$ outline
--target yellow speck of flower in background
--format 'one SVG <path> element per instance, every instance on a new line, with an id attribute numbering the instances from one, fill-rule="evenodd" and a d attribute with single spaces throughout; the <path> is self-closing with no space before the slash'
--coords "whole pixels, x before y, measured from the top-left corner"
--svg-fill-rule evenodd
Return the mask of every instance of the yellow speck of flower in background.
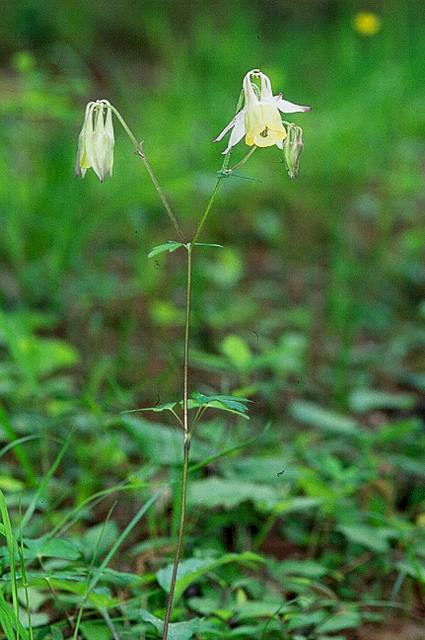
<path id="1" fill-rule="evenodd" d="M 361 35 L 367 37 L 376 35 L 380 31 L 381 27 L 381 18 L 376 14 L 372 12 L 358 12 L 353 19 L 353 26 L 356 31 Z"/>

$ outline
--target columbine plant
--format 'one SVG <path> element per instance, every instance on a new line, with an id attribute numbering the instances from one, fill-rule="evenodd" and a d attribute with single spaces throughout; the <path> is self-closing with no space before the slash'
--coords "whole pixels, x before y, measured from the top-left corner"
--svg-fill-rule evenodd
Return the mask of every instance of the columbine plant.
<path id="1" fill-rule="evenodd" d="M 253 69 L 245 75 L 241 94 L 234 117 L 214 141 L 220 141 L 231 130 L 229 141 L 223 153 L 225 157 L 210 198 L 189 241 L 185 235 L 152 169 L 142 145 L 134 135 L 117 109 L 106 100 L 100 100 L 88 103 L 79 139 L 75 173 L 82 178 L 91 167 L 102 182 L 107 175 L 112 176 L 114 139 L 112 117 L 113 113 L 126 132 L 135 149 L 136 153 L 143 162 L 179 239 L 170 241 L 156 247 L 150 252 L 149 257 L 168 251 L 184 248 L 187 256 L 185 320 L 183 341 L 182 400 L 155 406 L 155 411 L 168 410 L 172 412 L 183 432 L 183 453 L 179 526 L 170 586 L 162 635 L 163 640 L 167 640 L 173 604 L 177 575 L 183 544 L 185 521 L 191 435 L 193 429 L 207 407 L 224 410 L 243 415 L 247 412 L 247 399 L 229 396 L 207 396 L 194 392 L 189 399 L 189 354 L 192 286 L 193 256 L 195 247 L 206 244 L 198 242 L 199 238 L 223 179 L 231 175 L 235 169 L 245 163 L 258 147 L 276 146 L 283 151 L 283 158 L 291 178 L 297 178 L 300 158 L 303 147 L 303 134 L 300 126 L 282 120 L 280 113 L 310 112 L 310 107 L 295 104 L 284 99 L 281 94 L 273 95 L 270 79 L 258 69 Z M 230 156 L 233 148 L 245 135 L 245 143 L 252 149 L 236 164 L 229 169 Z M 192 408 L 197 410 L 191 419 L 189 413 Z"/>

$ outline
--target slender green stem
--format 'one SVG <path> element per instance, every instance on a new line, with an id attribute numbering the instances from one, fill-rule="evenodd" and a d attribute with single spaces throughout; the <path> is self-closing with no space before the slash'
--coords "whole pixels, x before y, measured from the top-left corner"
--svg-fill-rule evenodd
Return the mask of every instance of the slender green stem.
<path id="1" fill-rule="evenodd" d="M 230 168 L 226 170 L 230 173 L 244 165 L 253 154 L 256 150 L 258 147 L 254 145 L 255 146 L 252 146 L 248 153 L 237 163 L 232 167 L 230 167 Z"/>
<path id="2" fill-rule="evenodd" d="M 192 244 L 195 244 L 199 237 L 203 227 L 207 219 L 216 196 L 220 188 L 222 182 L 225 177 L 228 177 L 227 169 L 230 158 L 231 150 L 225 155 L 221 169 L 218 173 L 218 177 L 210 198 L 203 214 L 197 227 L 192 240 Z"/>
<path id="3" fill-rule="evenodd" d="M 191 304 L 192 296 L 192 257 L 193 245 L 190 243 L 187 244 L 187 271 L 185 321 L 184 344 L 183 382 L 183 426 L 185 435 L 189 433 L 188 402 L 188 385 L 189 363 L 190 329 Z"/>
<path id="4" fill-rule="evenodd" d="M 137 152 L 138 156 L 141 158 L 158 194 L 175 229 L 182 242 L 185 243 L 186 239 L 183 231 L 173 211 L 170 206 L 166 197 L 157 179 L 147 158 L 145 153 L 142 149 L 142 143 L 140 143 Z"/>
<path id="5" fill-rule="evenodd" d="M 207 219 L 213 203 L 221 185 L 224 176 L 220 175 L 217 180 L 213 190 L 212 194 L 205 210 L 199 223 L 197 227 L 194 235 L 192 241 L 193 245 L 197 241 L 204 225 Z"/>
<path id="6" fill-rule="evenodd" d="M 196 243 L 207 219 L 217 194 L 224 178 L 229 177 L 234 170 L 240 167 L 247 162 L 247 161 L 253 154 L 258 147 L 254 146 L 250 150 L 236 165 L 229 169 L 228 166 L 231 150 L 227 153 L 224 159 L 222 167 L 218 173 L 218 177 L 210 198 L 192 239 L 192 244 Z"/>
<path id="7" fill-rule="evenodd" d="M 120 113 L 113 105 L 109 106 L 119 121 L 134 147 L 137 155 L 143 162 L 150 178 L 167 213 L 181 241 L 185 243 L 186 241 L 184 233 L 163 191 L 143 149 L 143 142 L 138 141 Z"/>
<path id="8" fill-rule="evenodd" d="M 180 506 L 180 513 L 178 533 L 169 592 L 163 630 L 162 640 L 167 640 L 170 621 L 173 605 L 178 569 L 182 552 L 186 515 L 187 488 L 188 482 L 190 445 L 191 437 L 188 410 L 188 396 L 189 390 L 188 386 L 189 370 L 190 323 L 192 292 L 192 244 L 188 243 L 186 246 L 187 252 L 187 270 L 186 293 L 184 344 L 183 379 L 183 418 L 184 440 Z"/>
<path id="9" fill-rule="evenodd" d="M 192 244 L 194 244 L 198 239 L 205 223 L 207 219 L 216 196 L 220 188 L 223 179 L 229 176 L 228 168 L 231 152 L 231 148 L 225 155 L 221 169 L 218 173 L 218 177 L 209 201 L 192 238 Z M 236 108 L 236 114 L 238 113 L 242 105 L 243 99 L 243 91 L 241 91 Z M 239 166 L 240 162 L 237 166 Z"/>

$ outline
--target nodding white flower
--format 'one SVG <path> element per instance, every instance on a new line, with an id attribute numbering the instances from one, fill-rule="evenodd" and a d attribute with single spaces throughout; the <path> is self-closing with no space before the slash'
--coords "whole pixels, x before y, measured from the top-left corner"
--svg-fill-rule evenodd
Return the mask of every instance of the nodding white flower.
<path id="1" fill-rule="evenodd" d="M 84 177 L 88 168 L 92 168 L 102 183 L 106 175 L 112 176 L 113 161 L 114 135 L 112 119 L 112 110 L 109 101 L 105 100 L 87 103 L 83 125 L 79 135 L 77 157 L 75 168 L 75 175 Z"/>
<path id="2" fill-rule="evenodd" d="M 243 79 L 244 106 L 214 141 L 219 141 L 231 130 L 228 146 L 223 153 L 228 153 L 245 135 L 245 143 L 250 146 L 266 147 L 276 145 L 282 149 L 287 134 L 279 113 L 290 113 L 311 111 L 311 107 L 298 105 L 283 99 L 282 94 L 273 95 L 269 77 L 257 69 L 248 72 Z M 260 88 L 253 82 L 253 78 L 260 78 Z"/>

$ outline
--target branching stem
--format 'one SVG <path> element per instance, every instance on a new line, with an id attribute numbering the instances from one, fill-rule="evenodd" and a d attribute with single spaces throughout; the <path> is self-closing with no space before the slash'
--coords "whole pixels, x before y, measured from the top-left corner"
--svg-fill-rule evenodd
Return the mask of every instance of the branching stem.
<path id="1" fill-rule="evenodd" d="M 135 149 L 136 154 L 142 160 L 167 214 L 175 229 L 180 240 L 185 246 L 187 254 L 186 293 L 184 339 L 183 374 L 183 421 L 176 413 L 175 415 L 183 428 L 184 438 L 180 504 L 180 512 L 178 532 L 165 618 L 163 627 L 162 640 L 167 640 L 172 612 L 180 560 L 182 555 L 186 515 L 187 492 L 190 456 L 191 426 L 189 419 L 189 370 L 190 328 L 192 296 L 192 265 L 193 251 L 195 244 L 198 240 L 208 217 L 223 180 L 236 168 L 242 166 L 250 157 L 255 150 L 255 147 L 248 152 L 245 157 L 230 170 L 228 168 L 231 153 L 231 149 L 226 153 L 210 198 L 204 211 L 200 218 L 191 242 L 187 242 L 183 231 L 155 175 L 143 149 L 143 142 L 138 141 L 118 110 L 110 104 L 110 107 L 124 129 Z M 236 114 L 240 110 L 244 93 L 241 93 L 236 110 Z M 193 425 L 197 423 L 205 411 L 197 412 Z"/>
<path id="2" fill-rule="evenodd" d="M 186 243 L 185 235 L 179 223 L 157 178 L 143 149 L 143 141 L 139 142 L 136 138 L 120 113 L 113 105 L 109 106 L 119 121 L 134 147 L 137 155 L 143 162 L 151 180 L 166 211 L 180 239 L 184 243 Z"/>

